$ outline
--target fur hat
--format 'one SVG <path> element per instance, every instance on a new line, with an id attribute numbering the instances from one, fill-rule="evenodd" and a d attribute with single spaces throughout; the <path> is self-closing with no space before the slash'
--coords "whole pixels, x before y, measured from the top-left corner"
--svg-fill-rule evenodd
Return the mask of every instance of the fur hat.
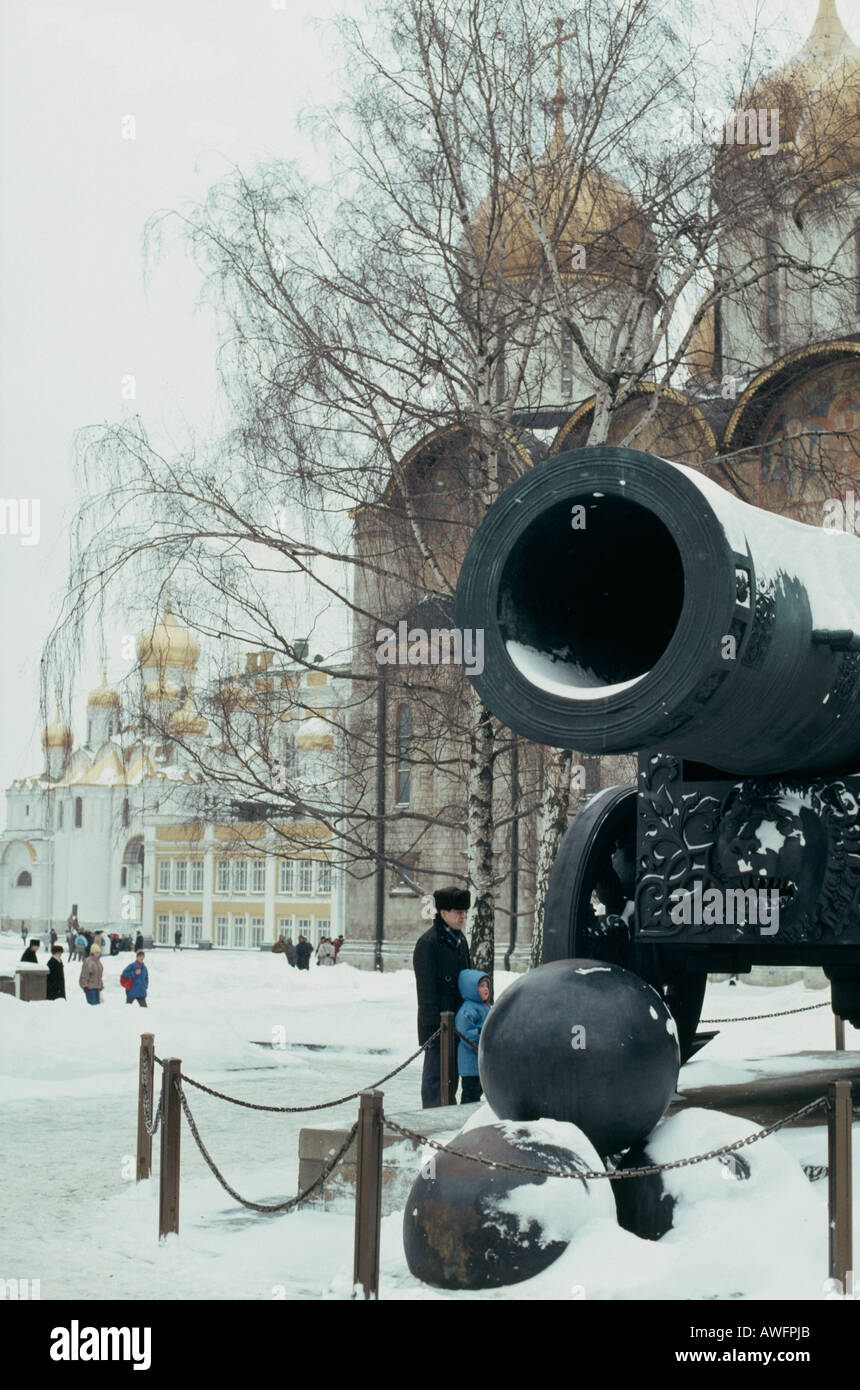
<path id="1" fill-rule="evenodd" d="M 468 910 L 471 906 L 471 896 L 469 891 L 455 886 L 436 889 L 433 895 L 437 911 L 445 911 Z"/>

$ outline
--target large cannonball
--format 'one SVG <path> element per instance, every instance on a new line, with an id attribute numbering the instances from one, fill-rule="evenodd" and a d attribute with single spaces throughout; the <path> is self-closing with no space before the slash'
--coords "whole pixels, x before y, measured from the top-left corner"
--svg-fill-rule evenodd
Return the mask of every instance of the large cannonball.
<path id="1" fill-rule="evenodd" d="M 433 1151 L 413 1185 L 404 1213 L 404 1249 L 410 1273 L 428 1284 L 447 1289 L 487 1289 L 517 1283 L 539 1274 L 562 1254 L 580 1226 L 595 1216 L 615 1217 L 607 1180 L 552 1179 L 552 1174 L 577 1169 L 602 1169 L 600 1159 L 585 1137 L 570 1126 L 550 1122 L 533 1125 L 497 1123 L 467 1130 L 451 1141 L 451 1149 L 489 1159 L 542 1170 L 546 1177 L 493 1169 L 448 1151 Z"/>
<path id="2" fill-rule="evenodd" d="M 572 1123 L 584 1132 L 601 1155 L 617 1153 L 647 1136 L 661 1118 L 676 1088 L 680 1059 L 675 1020 L 659 995 L 638 976 L 619 967 L 590 959 L 551 962 L 525 974 L 512 984 L 492 1007 L 482 1030 L 479 1049 L 479 1070 L 485 1096 L 497 1117 L 524 1121 L 545 1117 Z"/>
<path id="3" fill-rule="evenodd" d="M 729 1231 L 732 1218 L 760 1224 L 771 1202 L 777 1222 L 784 1209 L 787 1182 L 793 1183 L 802 1204 L 808 1196 L 808 1183 L 798 1163 L 784 1150 L 775 1136 L 733 1152 L 649 1176 L 612 1181 L 619 1225 L 643 1239 L 658 1240 L 669 1230 L 687 1224 L 690 1234 L 700 1234 L 708 1212 L 713 1229 Z M 668 1163 L 723 1147 L 758 1131 L 757 1124 L 731 1114 L 691 1107 L 663 1120 L 645 1142 L 632 1147 L 619 1167 L 626 1170 Z"/>

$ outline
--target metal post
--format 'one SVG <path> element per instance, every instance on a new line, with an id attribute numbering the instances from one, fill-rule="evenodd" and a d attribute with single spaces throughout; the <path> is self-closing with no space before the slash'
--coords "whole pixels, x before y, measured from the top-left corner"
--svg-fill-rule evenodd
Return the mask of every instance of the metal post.
<path id="1" fill-rule="evenodd" d="M 845 1293 L 852 1268 L 852 1090 L 850 1080 L 841 1080 L 828 1086 L 828 1195 L 829 1227 L 829 1277 L 838 1282 L 840 1289 Z"/>
<path id="2" fill-rule="evenodd" d="M 144 1102 L 144 1075 L 150 1097 L 150 1117 L 154 1118 L 157 1104 L 155 1094 L 156 1088 L 154 1068 L 154 1034 L 145 1033 L 141 1035 L 139 1061 L 139 1092 L 137 1142 L 137 1158 L 136 1181 L 150 1178 L 152 1169 L 152 1139 L 146 1128 Z"/>
<path id="3" fill-rule="evenodd" d="M 835 1014 L 835 1050 L 840 1051 L 845 1051 L 845 1028 L 844 1019 Z"/>
<path id="4" fill-rule="evenodd" d="M 376 925 L 374 951 L 374 970 L 383 971 L 383 941 L 384 935 L 386 830 L 385 817 L 387 718 L 387 687 L 385 679 L 385 668 L 381 667 L 377 690 L 376 807 L 376 840 L 375 903 Z"/>
<path id="5" fill-rule="evenodd" d="M 440 1104 L 446 1106 L 456 1104 L 457 1073 L 456 1060 L 456 1036 L 454 1024 L 454 1014 L 450 1012 L 443 1012 L 440 1017 L 441 1034 L 440 1039 Z"/>
<path id="6" fill-rule="evenodd" d="M 171 1058 L 164 1061 L 163 1066 L 166 1091 L 164 1112 L 161 1123 L 161 1132 L 159 1202 L 159 1238 L 179 1231 L 180 1132 L 181 1116 L 181 1106 L 175 1083 L 180 1077 L 181 1063 L 179 1059 Z"/>
<path id="7" fill-rule="evenodd" d="M 381 1218 L 383 1123 L 383 1092 L 378 1090 L 361 1092 L 357 1138 L 354 1266 L 354 1286 L 361 1289 L 364 1300 L 378 1297 Z"/>

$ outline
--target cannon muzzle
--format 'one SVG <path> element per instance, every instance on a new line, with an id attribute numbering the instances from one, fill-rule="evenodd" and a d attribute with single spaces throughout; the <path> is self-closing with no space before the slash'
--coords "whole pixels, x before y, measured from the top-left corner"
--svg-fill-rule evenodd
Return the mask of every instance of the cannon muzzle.
<path id="1" fill-rule="evenodd" d="M 550 458 L 516 481 L 490 509 L 471 542 L 457 586 L 456 625 L 484 631 L 484 671 L 469 677 L 487 707 L 503 723 L 534 742 L 592 753 L 619 753 L 654 747 L 729 773 L 763 774 L 855 770 L 860 766 L 860 538 L 801 524 L 746 504 L 697 471 L 636 450 L 602 446 L 579 449 Z"/>

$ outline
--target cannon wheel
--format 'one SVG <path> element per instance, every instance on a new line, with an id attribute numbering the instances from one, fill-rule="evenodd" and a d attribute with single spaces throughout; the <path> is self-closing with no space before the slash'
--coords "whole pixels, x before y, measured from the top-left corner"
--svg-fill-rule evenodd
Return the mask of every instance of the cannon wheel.
<path id="1" fill-rule="evenodd" d="M 551 874 L 545 909 L 542 963 L 579 957 L 603 960 L 637 973 L 662 995 L 677 1023 L 682 1064 L 696 1051 L 694 1041 L 703 1001 L 707 976 L 704 972 L 690 973 L 673 966 L 659 946 L 636 942 L 620 918 L 635 892 L 637 790 L 629 787 L 613 787 L 596 794 L 577 815 L 562 842 Z"/>

